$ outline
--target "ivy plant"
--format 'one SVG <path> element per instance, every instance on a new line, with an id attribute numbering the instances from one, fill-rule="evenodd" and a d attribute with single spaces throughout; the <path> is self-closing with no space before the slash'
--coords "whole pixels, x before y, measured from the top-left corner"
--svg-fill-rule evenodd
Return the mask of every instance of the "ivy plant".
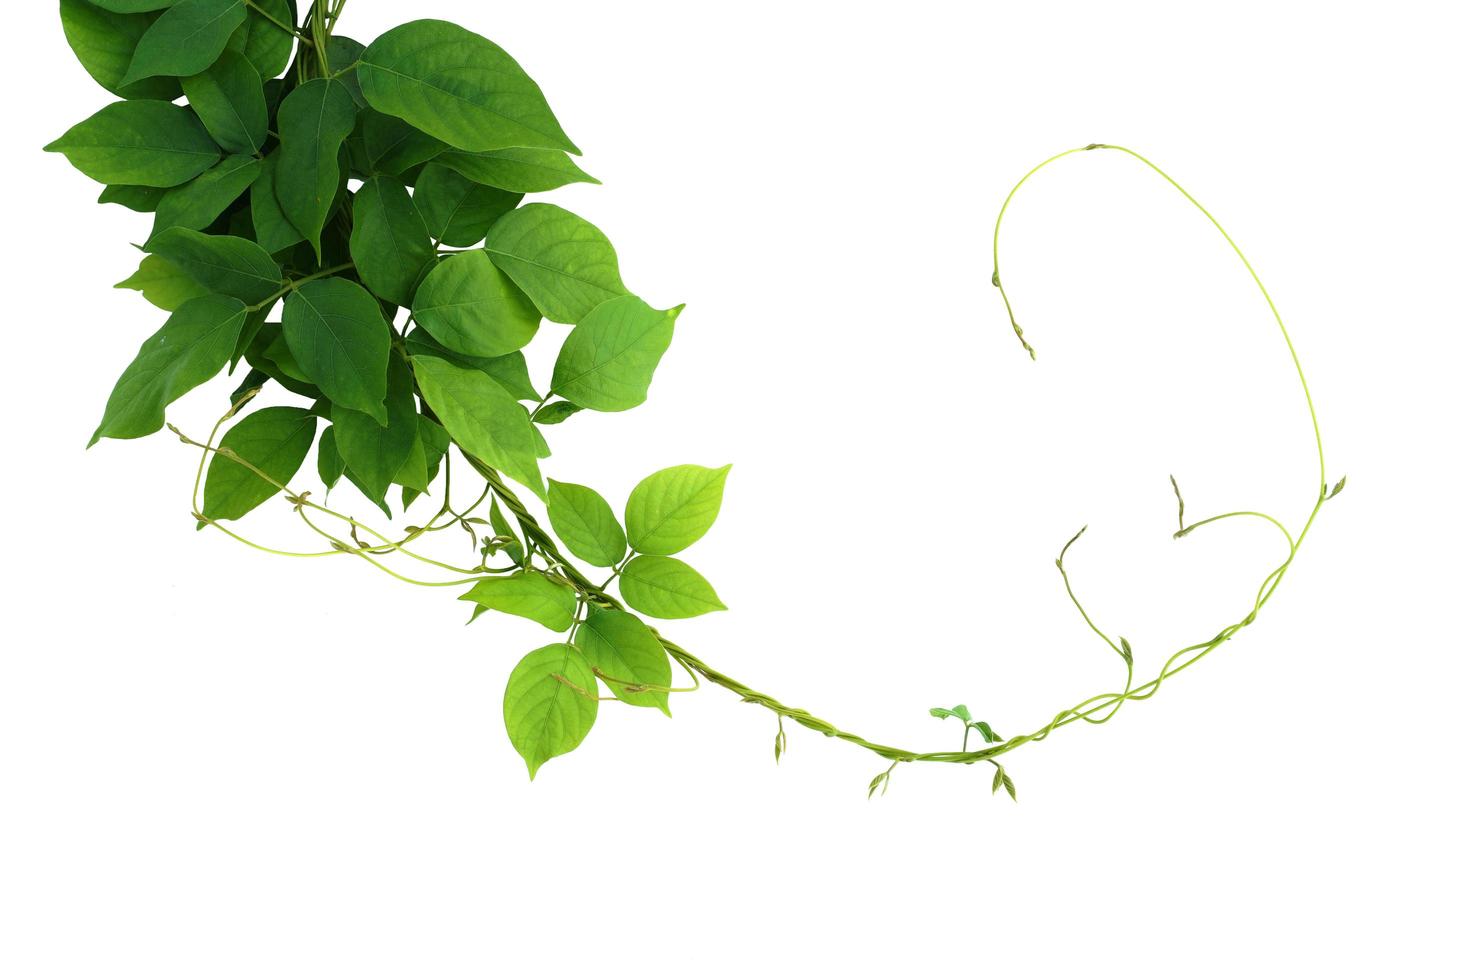
<path id="1" fill-rule="evenodd" d="M 776 714 L 776 761 L 786 750 L 785 720 L 856 745 L 889 762 L 868 787 L 883 792 L 901 762 L 989 763 L 995 791 L 1016 792 L 1000 758 L 1075 722 L 1102 723 L 1250 626 L 1281 583 L 1320 507 L 1345 485 L 1328 488 L 1315 412 L 1292 343 L 1278 317 L 1317 435 L 1319 482 L 1310 516 L 1298 531 L 1259 511 L 1237 510 L 1186 524 L 1180 495 L 1177 537 L 1225 520 L 1267 521 L 1282 532 L 1284 549 L 1240 619 L 1165 657 L 1156 675 L 1136 683 L 1130 642 L 1100 628 L 1079 601 L 1063 561 L 1077 534 L 1055 560 L 1067 594 L 1087 626 L 1121 659 L 1124 684 L 1058 712 L 1039 727 L 1005 739 L 962 704 L 930 712 L 964 726 L 958 748 L 922 752 L 871 741 L 738 682 L 665 636 L 656 623 L 725 610 L 717 590 L 686 554 L 716 523 L 730 468 L 687 464 L 658 469 L 634 487 L 620 511 L 593 487 L 547 476 L 548 435 L 583 412 L 623 412 L 643 404 L 684 307 L 649 302 L 624 284 L 613 243 L 592 223 L 552 203 L 523 199 L 592 178 L 575 159 L 580 153 L 534 81 L 511 55 L 486 38 L 444 20 L 414 20 L 364 44 L 338 30 L 346 0 L 318 0 L 302 13 L 293 0 L 60 0 L 62 27 L 83 68 L 116 99 L 48 145 L 103 188 L 98 199 L 145 215 L 139 266 L 120 282 L 168 315 L 119 376 L 91 440 L 141 438 L 167 427 L 200 453 L 191 511 L 199 525 L 279 556 L 360 561 L 410 584 L 455 590 L 477 620 L 486 610 L 526 618 L 552 635 L 510 666 L 502 710 L 509 739 L 533 777 L 547 761 L 575 750 L 592 731 L 604 702 L 669 714 L 671 696 L 710 682 Z M 165 421 L 172 403 L 224 373 L 229 406 L 209 436 L 195 439 Z M 264 546 L 236 523 L 274 500 L 284 500 L 319 544 L 314 548 Z M 326 503 L 344 477 L 389 518 L 426 506 L 430 515 L 384 531 Z M 999 276 L 1000 224 L 1014 194 L 1036 170 L 1079 152 L 1121 151 L 1174 182 L 1133 150 L 1095 143 L 1048 158 L 1012 189 L 995 222 L 993 278 L 1016 334 L 1033 358 Z M 544 336 L 560 347 L 549 379 L 532 379 L 523 350 Z M 450 560 L 424 550 L 447 531 L 468 537 L 469 557 Z M 281 404 L 249 410 L 265 389 Z"/>

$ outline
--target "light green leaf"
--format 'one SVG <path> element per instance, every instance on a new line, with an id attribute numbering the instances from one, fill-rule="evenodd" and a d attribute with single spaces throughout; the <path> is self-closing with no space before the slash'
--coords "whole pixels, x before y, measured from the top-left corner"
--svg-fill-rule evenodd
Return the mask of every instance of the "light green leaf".
<path id="1" fill-rule="evenodd" d="M 522 195 L 474 183 L 448 168 L 435 163 L 428 163 L 416 180 L 413 200 L 424 219 L 432 239 L 443 244 L 456 247 L 467 247 L 483 240 L 492 224 L 520 204 Z"/>
<path id="2" fill-rule="evenodd" d="M 452 438 L 462 449 L 532 490 L 544 500 L 546 491 L 539 469 L 536 436 L 527 411 L 504 388 L 481 372 L 460 367 L 438 357 L 413 356 L 413 365 L 422 395 Z"/>
<path id="3" fill-rule="evenodd" d="M 588 313 L 569 334 L 559 353 L 553 373 L 551 391 L 583 407 L 601 411 L 623 411 L 644 403 L 656 367 L 672 340 L 674 324 L 683 306 L 663 311 L 653 309 L 636 296 L 627 295 L 607 300 Z"/>
<path id="4" fill-rule="evenodd" d="M 148 28 L 139 41 L 122 84 L 160 75 L 183 77 L 196 74 L 207 68 L 220 56 L 233 33 L 246 19 L 245 0 L 178 0 Z"/>
<path id="5" fill-rule="evenodd" d="M 567 401 L 555 401 L 544 405 L 533 414 L 533 422 L 542 425 L 553 425 L 562 423 L 573 415 L 583 410 L 581 406 Z"/>
<path id="6" fill-rule="evenodd" d="M 173 313 L 161 329 L 144 342 L 135 358 L 123 373 L 109 398 L 101 421 L 88 446 L 105 437 L 123 439 L 140 437 L 159 430 L 164 424 L 164 409 L 179 397 L 216 375 L 229 360 L 248 312 L 240 300 L 219 296 L 206 296 L 188 300 Z"/>
<path id="7" fill-rule="evenodd" d="M 318 386 L 335 405 L 365 413 L 385 426 L 389 419 L 384 405 L 391 330 L 376 299 L 359 284 L 337 277 L 330 277 L 301 284 L 287 296 L 281 320 L 287 345 L 308 378 Z"/>
<path id="8" fill-rule="evenodd" d="M 408 458 L 418 437 L 418 418 L 411 370 L 402 356 L 391 356 L 388 364 L 386 405 L 388 424 L 384 427 L 369 415 L 339 406 L 334 407 L 331 414 L 338 449 L 347 467 L 370 500 L 376 503 L 384 500 L 389 487 Z"/>
<path id="9" fill-rule="evenodd" d="M 620 700 L 631 705 L 655 707 L 669 715 L 667 690 L 638 690 L 642 687 L 665 688 L 671 687 L 672 671 L 668 654 L 649 628 L 636 617 L 622 610 L 592 606 L 585 622 L 577 627 L 574 643 L 594 669 L 600 673 L 609 690 Z"/>
<path id="10" fill-rule="evenodd" d="M 548 492 L 548 515 L 555 533 L 575 556 L 594 565 L 610 568 L 622 560 L 627 551 L 627 539 L 611 508 L 602 496 L 592 489 L 584 486 L 550 480 Z"/>
<path id="11" fill-rule="evenodd" d="M 672 555 L 690 546 L 707 532 L 717 518 L 730 465 L 715 469 L 688 464 L 660 470 L 642 480 L 630 494 L 625 510 L 629 541 L 635 551 L 649 555 Z"/>
<path id="12" fill-rule="evenodd" d="M 526 147 L 515 147 L 479 153 L 451 151 L 439 156 L 438 161 L 475 183 L 514 192 L 529 193 L 549 191 L 571 183 L 580 182 L 599 184 L 598 180 L 581 170 L 574 161 L 561 151 Z"/>
<path id="13" fill-rule="evenodd" d="M 251 189 L 251 219 L 257 241 L 268 253 L 277 253 L 305 239 L 282 211 L 276 195 L 275 173 L 279 165 L 280 149 L 276 148 L 263 160 L 261 172 Z"/>
<path id="14" fill-rule="evenodd" d="M 515 281 L 547 318 L 559 323 L 577 323 L 603 301 L 628 293 L 619 276 L 616 252 L 601 231 L 585 220 L 554 205 L 535 203 L 520 207 L 499 219 L 491 228 L 486 240 L 486 249 L 495 263 Z"/>
<path id="15" fill-rule="evenodd" d="M 85 70 L 104 88 L 124 98 L 171 100 L 179 95 L 178 81 L 170 78 L 145 79 L 129 85 L 121 84 L 133 56 L 138 41 L 158 17 L 152 13 L 118 13 L 82 0 L 61 0 L 60 10 L 63 29 L 67 40 Z"/>
<path id="16" fill-rule="evenodd" d="M 417 20 L 386 32 L 363 52 L 357 71 L 366 101 L 375 109 L 404 119 L 420 130 L 462 150 L 481 151 L 517 146 L 544 147 L 579 152 L 562 130 L 538 86 L 507 53 L 492 42 L 457 25 L 437 20 Z"/>
<path id="17" fill-rule="evenodd" d="M 341 178 L 338 157 L 341 146 L 355 126 L 356 106 L 348 89 L 335 79 L 315 78 L 297 87 L 286 96 L 277 112 L 277 125 L 281 143 L 279 163 L 273 175 L 277 198 L 286 217 L 312 246 L 320 260 L 322 230 L 334 204 Z"/>
<path id="18" fill-rule="evenodd" d="M 288 68 L 294 44 L 293 36 L 280 26 L 294 24 L 296 20 L 290 0 L 252 0 L 253 6 L 244 22 L 229 39 L 228 47 L 247 58 L 262 78 L 275 78 Z"/>
<path id="19" fill-rule="evenodd" d="M 435 357 L 463 367 L 480 371 L 491 378 L 518 400 L 539 401 L 541 397 L 531 383 L 527 364 L 524 356 L 520 351 L 494 358 L 479 358 L 452 351 L 436 341 L 426 330 L 414 329 L 404 340 L 410 355 Z"/>
<path id="20" fill-rule="evenodd" d="M 172 187 L 190 180 L 218 162 L 221 152 L 193 112 L 164 101 L 132 100 L 109 104 L 44 148 L 64 153 L 72 165 L 92 179 L 109 184 L 126 184 L 155 187 Z"/>
<path id="21" fill-rule="evenodd" d="M 930 709 L 931 716 L 942 719 L 952 717 L 957 718 L 966 723 L 971 722 L 971 716 L 967 707 L 961 704 L 948 709 L 938 707 Z"/>
<path id="22" fill-rule="evenodd" d="M 148 244 L 149 251 L 166 258 L 211 291 L 234 297 L 251 304 L 260 303 L 279 292 L 284 283 L 281 269 L 259 245 L 246 239 L 231 236 L 209 235 L 186 228 L 172 228 L 153 237 Z"/>
<path id="23" fill-rule="evenodd" d="M 524 564 L 526 560 L 526 553 L 519 537 L 511 527 L 500 508 L 497 498 L 492 497 L 490 511 L 491 526 L 496 535 L 510 539 L 511 543 L 505 546 L 504 550 L 514 563 L 518 565 Z"/>
<path id="24" fill-rule="evenodd" d="M 286 484 L 295 476 L 311 447 L 315 437 L 316 417 L 307 410 L 293 407 L 269 407 L 250 414 L 233 426 L 221 440 L 221 447 L 269 476 L 275 483 L 266 480 L 246 466 L 222 453 L 216 453 L 211 458 L 204 487 L 202 513 L 205 517 L 217 520 L 237 520 L 280 492 L 276 483 Z"/>
<path id="25" fill-rule="evenodd" d="M 436 255 L 422 218 L 403 184 L 391 178 L 373 177 L 364 182 L 354 198 L 350 251 L 362 282 L 377 295 L 399 306 L 408 307 L 413 301 L 415 288 L 426 268 Z"/>
<path id="26" fill-rule="evenodd" d="M 248 190 L 260 174 L 262 165 L 260 160 L 252 156 L 241 154 L 227 157 L 214 167 L 187 183 L 168 190 L 157 205 L 151 238 L 175 226 L 198 230 L 207 227 Z"/>
<path id="27" fill-rule="evenodd" d="M 508 735 L 512 744 L 525 761 L 532 779 L 543 764 L 551 758 L 571 752 L 579 745 L 592 728 L 597 716 L 596 679 L 581 653 L 569 644 L 557 643 L 536 649 L 520 661 L 510 675 L 504 697 L 504 718 Z"/>
<path id="28" fill-rule="evenodd" d="M 415 321 L 437 341 L 451 350 L 474 357 L 496 357 L 522 349 L 535 335 L 540 325 L 541 315 L 515 284 L 501 272 L 482 250 L 456 253 L 440 261 L 424 279 L 412 301 Z"/>
<path id="29" fill-rule="evenodd" d="M 211 136 L 226 151 L 239 154 L 259 154 L 267 139 L 268 113 L 261 76 L 248 59 L 233 51 L 225 51 L 212 67 L 201 73 L 184 78 L 182 82 L 183 93 Z"/>
<path id="30" fill-rule="evenodd" d="M 157 255 L 146 255 L 132 276 L 116 284 L 115 288 L 138 289 L 146 300 L 161 309 L 172 312 L 191 299 L 209 294 L 210 290 L 196 282 L 192 277 L 164 257 Z"/>
<path id="31" fill-rule="evenodd" d="M 318 444 L 317 467 L 319 478 L 327 490 L 332 490 L 343 475 L 346 465 L 337 448 L 334 426 L 328 426 L 323 432 Z"/>
<path id="32" fill-rule="evenodd" d="M 565 585 L 554 582 L 538 571 L 519 571 L 508 575 L 482 579 L 460 598 L 484 607 L 530 619 L 554 631 L 568 631 L 572 625 L 577 603 L 575 591 Z"/>
<path id="33" fill-rule="evenodd" d="M 706 579 L 686 563 L 670 557 L 638 555 L 625 566 L 618 580 L 622 596 L 631 607 L 650 616 L 666 619 L 688 618 L 726 608 Z"/>

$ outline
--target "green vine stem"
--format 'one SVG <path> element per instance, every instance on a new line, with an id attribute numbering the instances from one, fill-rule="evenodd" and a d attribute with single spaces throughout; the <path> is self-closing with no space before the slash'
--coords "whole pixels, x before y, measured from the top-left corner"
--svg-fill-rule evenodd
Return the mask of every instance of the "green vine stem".
<path id="1" fill-rule="evenodd" d="M 1096 724 L 1109 720 L 1125 702 L 1151 699 L 1165 680 L 1196 663 L 1253 623 L 1282 581 L 1323 504 L 1343 489 L 1345 479 L 1329 491 L 1318 418 L 1299 356 L 1273 299 L 1243 252 L 1212 214 L 1175 180 L 1142 155 L 1122 146 L 1092 144 L 1055 154 L 1026 173 L 1007 196 L 995 222 L 993 284 L 999 288 L 1015 333 L 1034 360 L 1035 349 L 1024 339 L 1000 277 L 999 252 L 1000 231 L 1007 207 L 1026 180 L 1045 167 L 1072 154 L 1096 150 L 1114 150 L 1140 161 L 1178 190 L 1219 231 L 1251 276 L 1270 309 L 1289 352 L 1305 397 L 1315 442 L 1319 473 L 1314 505 L 1301 530 L 1293 535 L 1281 521 L 1256 511 L 1229 512 L 1185 525 L 1183 499 L 1180 495 L 1180 529 L 1174 537 L 1182 537 L 1199 528 L 1228 518 L 1245 517 L 1264 519 L 1283 531 L 1289 546 L 1285 559 L 1265 576 L 1249 609 L 1241 618 L 1217 631 L 1210 639 L 1184 647 L 1170 656 L 1156 676 L 1135 686 L 1131 682 L 1133 675 L 1132 653 L 1125 640 L 1114 641 L 1095 626 L 1072 591 L 1063 564 L 1066 548 L 1056 561 L 1068 593 L 1086 621 L 1127 663 L 1129 680 L 1121 691 L 1098 694 L 1057 713 L 1045 724 L 1031 732 L 982 749 L 967 751 L 919 751 L 875 742 L 761 692 L 711 666 L 682 646 L 654 631 L 668 654 L 692 673 L 739 696 L 742 701 L 758 705 L 813 731 L 857 745 L 893 762 L 936 762 L 969 764 L 993 760 L 1028 743 L 1042 741 L 1054 731 L 1080 720 Z M 514 515 L 530 539 L 554 562 L 587 602 L 620 609 L 620 603 L 580 573 L 560 552 L 556 543 L 497 473 L 480 461 L 471 459 L 471 465 L 488 481 L 496 497 Z M 996 786 L 1013 789 L 997 762 Z M 891 768 L 880 775 L 884 789 Z M 1066 544 L 1068 548 L 1075 543 L 1081 532 Z"/>

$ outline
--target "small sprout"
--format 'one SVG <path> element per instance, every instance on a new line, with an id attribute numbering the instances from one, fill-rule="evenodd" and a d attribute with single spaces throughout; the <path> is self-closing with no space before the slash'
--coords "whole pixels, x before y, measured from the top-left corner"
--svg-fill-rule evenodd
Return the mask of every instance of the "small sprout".
<path id="1" fill-rule="evenodd" d="M 1121 648 L 1121 655 L 1124 661 L 1131 667 L 1133 663 L 1133 658 L 1131 646 L 1126 637 L 1119 637 Z"/>
<path id="2" fill-rule="evenodd" d="M 973 719 L 966 705 L 961 704 L 948 709 L 939 707 L 930 709 L 931 716 L 941 719 L 951 717 L 958 718 L 967 724 Z"/>
<path id="3" fill-rule="evenodd" d="M 956 718 L 964 723 L 964 737 L 961 751 L 967 751 L 969 734 L 971 730 L 977 731 L 986 743 L 995 743 L 1003 740 L 991 727 L 987 722 L 974 720 L 966 705 L 960 704 L 950 708 L 935 707 L 930 709 L 930 716 L 941 719 Z"/>
<path id="4" fill-rule="evenodd" d="M 890 767 L 877 775 L 870 782 L 868 790 L 868 800 L 872 798 L 874 794 L 885 795 L 894 769 L 899 764 L 896 760 Z"/>
<path id="5" fill-rule="evenodd" d="M 1330 492 L 1325 493 L 1324 500 L 1330 500 L 1342 492 L 1347 484 L 1347 477 L 1343 476 L 1335 485 Z M 1327 491 L 1324 484 L 1324 492 Z"/>
<path id="6" fill-rule="evenodd" d="M 785 753 L 787 745 L 783 721 L 780 715 L 778 715 L 778 731 L 774 743 L 774 754 L 776 763 L 779 764 L 781 757 Z"/>
<path id="7" fill-rule="evenodd" d="M 1178 518 L 1179 530 L 1174 537 L 1178 537 L 1185 533 L 1184 517 L 1185 513 L 1185 507 L 1181 492 L 1177 481 L 1171 473 L 1169 478 L 1178 502 Z"/>
<path id="8" fill-rule="evenodd" d="M 1004 787 L 1014 802 L 1017 797 L 1014 783 L 1000 764 L 994 763 L 996 767 L 996 771 L 992 786 L 992 793 L 994 794 Z"/>

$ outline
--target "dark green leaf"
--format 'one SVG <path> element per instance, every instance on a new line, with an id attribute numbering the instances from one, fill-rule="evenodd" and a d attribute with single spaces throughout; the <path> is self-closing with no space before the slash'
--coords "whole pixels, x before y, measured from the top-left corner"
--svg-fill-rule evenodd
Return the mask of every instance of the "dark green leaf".
<path id="1" fill-rule="evenodd" d="M 372 173 L 398 176 L 432 158 L 444 150 L 444 144 L 399 118 L 368 108 L 361 111 L 358 125 L 367 166 Z"/>
<path id="2" fill-rule="evenodd" d="M 289 64 L 294 44 L 293 36 L 281 26 L 294 24 L 296 19 L 291 3 L 287 0 L 252 0 L 253 6 L 244 22 L 229 39 L 228 47 L 247 58 L 262 78 L 272 78 L 282 73 Z"/>
<path id="3" fill-rule="evenodd" d="M 107 185 L 96 200 L 100 204 L 115 203 L 139 213 L 152 213 L 169 188 L 158 188 L 133 185 Z"/>
<path id="4" fill-rule="evenodd" d="M 335 486 L 344 473 L 346 464 L 337 448 L 334 426 L 329 426 L 323 432 L 318 444 L 317 465 L 318 475 L 325 488 L 330 491 Z"/>
<path id="5" fill-rule="evenodd" d="M 631 705 L 655 707 L 669 715 L 667 690 L 639 688 L 668 688 L 673 680 L 670 660 L 662 645 L 647 626 L 636 617 L 622 610 L 592 606 L 585 622 L 577 627 L 573 642 L 595 670 L 600 672 L 607 687 L 618 699 Z"/>
<path id="6" fill-rule="evenodd" d="M 103 417 L 89 445 L 103 438 L 137 438 L 159 430 L 164 424 L 164 409 L 179 397 L 216 375 L 228 362 L 247 314 L 240 300 L 219 296 L 206 296 L 188 300 L 175 311 L 160 330 L 144 342 L 134 360 L 123 373 L 108 400 Z"/>
<path id="7" fill-rule="evenodd" d="M 234 297 L 251 304 L 260 303 L 279 292 L 285 282 L 280 268 L 260 246 L 248 240 L 232 236 L 209 235 L 185 228 L 172 228 L 153 237 L 148 244 L 149 250 L 164 257 L 211 291 Z"/>
<path id="8" fill-rule="evenodd" d="M 367 414 L 338 406 L 332 412 L 337 447 L 347 467 L 356 477 L 366 496 L 375 502 L 382 500 L 411 452 L 418 436 L 418 418 L 411 371 L 406 361 L 400 356 L 392 356 L 388 364 L 386 406 L 388 423 L 385 427 Z"/>
<path id="9" fill-rule="evenodd" d="M 579 405 L 599 411 L 623 411 L 645 402 L 648 388 L 660 360 L 672 340 L 675 321 L 683 307 L 662 311 L 653 309 L 636 296 L 626 295 L 605 301 L 585 316 L 565 339 L 555 365 L 551 387 L 554 392 Z"/>
<path id="10" fill-rule="evenodd" d="M 517 400 L 540 401 L 540 396 L 531 383 L 527 363 L 520 351 L 494 358 L 479 358 L 452 351 L 437 342 L 427 331 L 416 329 L 409 333 L 406 339 L 406 345 L 411 355 L 423 355 L 440 358 L 463 367 L 481 371 L 497 382 Z"/>
<path id="11" fill-rule="evenodd" d="M 437 242 L 456 247 L 467 247 L 483 240 L 492 224 L 520 204 L 521 195 L 475 183 L 436 163 L 430 163 L 423 169 L 416 182 L 413 200 L 424 219 L 431 236 Z"/>
<path id="12" fill-rule="evenodd" d="M 321 231 L 332 209 L 342 175 L 339 168 L 338 155 L 343 142 L 354 128 L 356 108 L 349 91 L 340 81 L 318 78 L 302 84 L 285 97 L 278 111 L 277 124 L 281 142 L 279 163 L 274 173 L 276 196 L 286 217 L 310 244 L 321 259 Z"/>
<path id="13" fill-rule="evenodd" d="M 291 292 L 285 303 L 282 320 L 285 339 L 302 370 L 336 405 L 362 412 L 386 426 L 389 422 L 384 403 L 391 330 L 376 299 L 358 284 L 336 277 L 308 281 Z"/>
<path id="14" fill-rule="evenodd" d="M 44 149 L 64 153 L 73 166 L 96 181 L 109 184 L 128 184 L 155 187 L 172 187 L 191 179 L 217 163 L 221 153 L 197 117 L 187 109 L 162 101 L 134 100 L 110 104 L 74 127 Z"/>
<path id="15" fill-rule="evenodd" d="M 262 162 L 253 156 L 240 154 L 227 157 L 214 167 L 187 183 L 168 190 L 157 205 L 151 238 L 173 227 L 199 229 L 207 227 L 248 190 L 260 174 Z"/>
<path id="16" fill-rule="evenodd" d="M 622 560 L 627 551 L 627 539 L 610 506 L 600 494 L 588 487 L 550 480 L 548 488 L 548 514 L 553 530 L 574 556 L 597 566 L 610 568 Z"/>
<path id="17" fill-rule="evenodd" d="M 182 85 L 184 94 L 214 140 L 228 152 L 242 154 L 259 154 L 267 139 L 268 113 L 261 76 L 248 59 L 233 51 L 226 51 L 215 64 L 202 73 L 183 78 Z"/>
<path id="18" fill-rule="evenodd" d="M 251 189 L 251 214 L 253 227 L 259 244 L 269 253 L 277 253 L 305 239 L 284 214 L 276 196 L 275 173 L 279 163 L 280 151 L 277 147 L 264 160 L 260 174 Z"/>
<path id="19" fill-rule="evenodd" d="M 437 161 L 454 170 L 475 183 L 514 192 L 531 193 L 548 191 L 574 182 L 601 183 L 582 170 L 562 151 L 525 147 L 515 147 L 481 153 L 450 151 L 439 157 Z"/>
<path id="20" fill-rule="evenodd" d="M 204 488 L 202 513 L 205 517 L 217 520 L 237 520 L 278 493 L 276 483 L 285 484 L 295 476 L 311 447 L 315 437 L 316 417 L 305 409 L 289 407 L 269 407 L 246 416 L 226 433 L 220 444 L 222 448 L 269 476 L 274 484 L 223 453 L 216 453 L 211 458 Z"/>
<path id="21" fill-rule="evenodd" d="M 364 182 L 354 198 L 352 231 L 350 241 L 351 254 L 363 283 L 377 295 L 406 308 L 413 303 L 415 286 L 436 254 L 427 229 L 403 183 L 387 177 L 373 177 Z"/>
<path id="22" fill-rule="evenodd" d="M 536 435 L 526 410 L 505 389 L 481 372 L 463 368 L 434 357 L 414 356 L 413 364 L 421 393 L 451 437 L 462 449 L 532 490 L 544 500 L 546 493 L 538 462 Z"/>
<path id="23" fill-rule="evenodd" d="M 574 751 L 591 729 L 597 717 L 596 679 L 581 653 L 569 644 L 556 643 L 532 651 L 516 665 L 509 678 L 505 692 L 503 713 L 507 732 L 512 744 L 525 761 L 532 779 L 543 764 L 551 758 Z"/>
<path id="24" fill-rule="evenodd" d="M 530 619 L 554 631 L 567 631 L 572 625 L 577 603 L 575 592 L 565 585 L 553 581 L 537 571 L 523 571 L 504 576 L 482 579 L 460 597 L 484 607 Z"/>
<path id="25" fill-rule="evenodd" d="M 670 557 L 639 555 L 625 566 L 618 580 L 621 593 L 629 606 L 648 615 L 665 619 L 689 618 L 710 612 L 726 609 L 710 584 L 696 571 L 684 562 Z"/>
<path id="26" fill-rule="evenodd" d="M 606 237 L 591 223 L 554 205 L 534 203 L 519 208 L 500 218 L 489 231 L 485 248 L 497 265 L 515 281 L 547 318 L 560 323 L 577 323 L 600 303 L 627 292 L 620 278 L 615 251 Z"/>
<path id="27" fill-rule="evenodd" d="M 397 27 L 378 38 L 363 52 L 357 72 L 367 102 L 379 111 L 405 119 L 416 128 L 459 149 L 481 151 L 520 146 L 551 148 L 579 152 L 562 130 L 538 87 L 512 58 L 491 41 L 451 23 L 434 20 L 420 20 Z"/>
<path id="28" fill-rule="evenodd" d="M 179 0 L 91 0 L 95 6 L 114 12 L 129 13 L 159 11 L 174 5 Z"/>
<path id="29" fill-rule="evenodd" d="M 626 504 L 625 515 L 629 543 L 635 551 L 649 555 L 672 555 L 690 546 L 708 531 L 719 513 L 729 465 L 716 469 L 689 464 L 662 469 L 645 478 L 634 488 Z"/>
<path id="30" fill-rule="evenodd" d="M 63 29 L 67 40 L 85 70 L 104 88 L 124 98 L 171 100 L 179 95 L 179 86 L 175 79 L 159 78 L 142 80 L 129 85 L 122 85 L 138 41 L 158 17 L 154 13 L 118 13 L 82 0 L 61 0 L 60 10 Z"/>
<path id="31" fill-rule="evenodd" d="M 115 288 L 137 289 L 147 301 L 160 308 L 171 312 L 176 310 L 190 299 L 210 294 L 210 290 L 201 285 L 179 267 L 160 255 L 147 255 L 141 262 L 137 271 L 131 276 L 116 284 Z"/>
<path id="32" fill-rule="evenodd" d="M 152 24 L 139 40 L 122 84 L 161 75 L 182 77 L 196 74 L 206 69 L 220 56 L 233 33 L 246 19 L 245 0 L 179 0 Z"/>
<path id="33" fill-rule="evenodd" d="M 439 343 L 456 352 L 474 357 L 492 358 L 517 351 L 533 338 L 540 324 L 540 314 L 515 284 L 501 272 L 482 250 L 457 253 L 440 261 L 424 279 L 413 299 L 414 320 Z"/>
<path id="34" fill-rule="evenodd" d="M 334 34 L 328 39 L 327 46 L 328 62 L 333 75 L 347 87 L 358 107 L 363 108 L 366 104 L 356 72 L 356 64 L 365 48 L 363 44 L 346 36 Z"/>

